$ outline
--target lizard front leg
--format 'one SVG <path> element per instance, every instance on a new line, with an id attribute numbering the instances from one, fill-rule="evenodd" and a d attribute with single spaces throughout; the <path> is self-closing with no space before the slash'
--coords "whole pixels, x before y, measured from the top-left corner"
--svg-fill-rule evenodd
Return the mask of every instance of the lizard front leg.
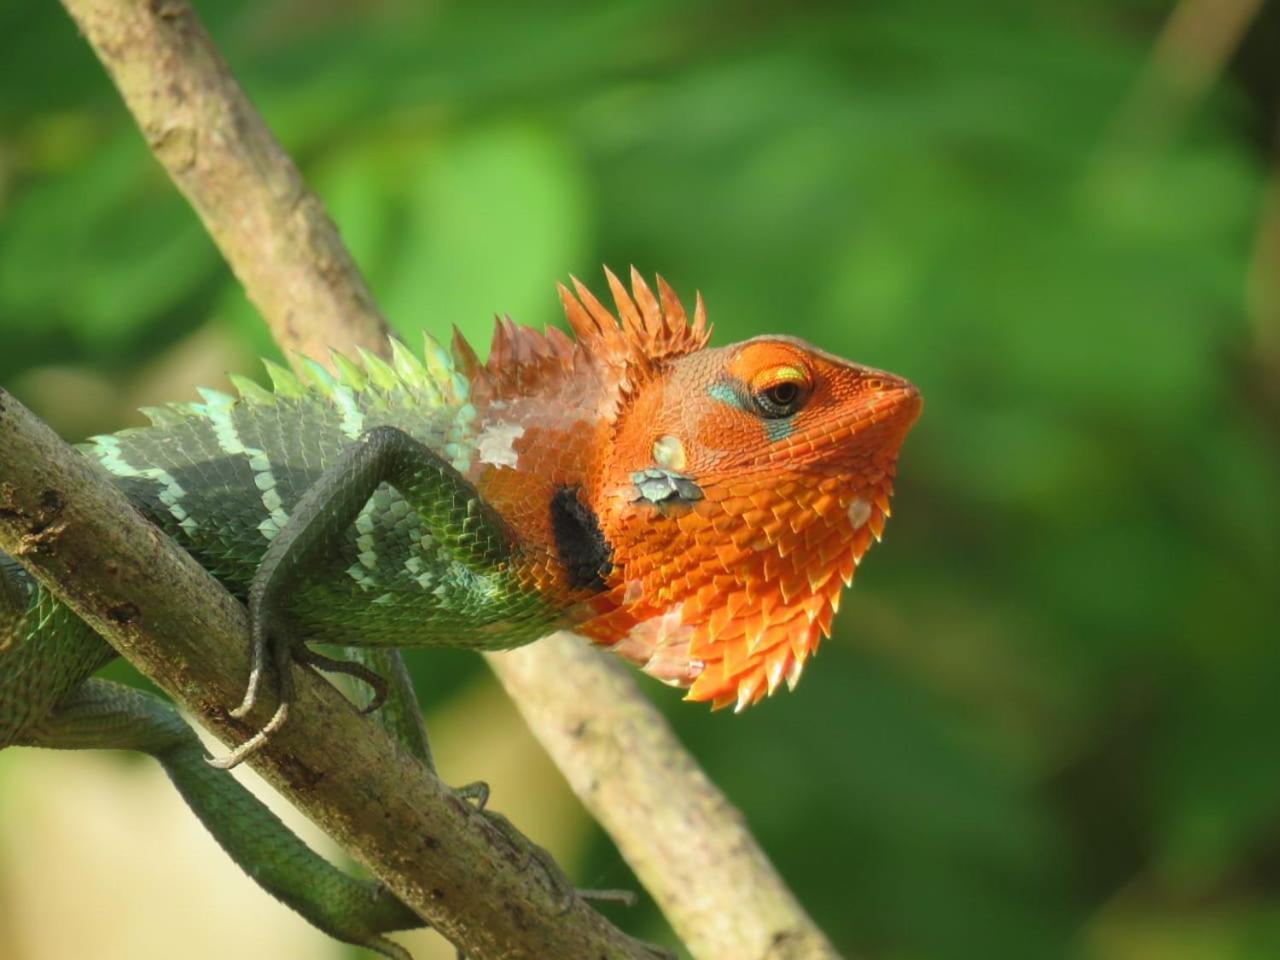
<path id="1" fill-rule="evenodd" d="M 245 716 L 256 704 L 269 659 L 277 672 L 279 705 L 267 725 L 227 756 L 211 762 L 222 768 L 232 768 L 261 747 L 287 719 L 291 696 L 289 662 L 295 658 L 323 668 L 346 671 L 373 685 L 378 694 L 366 710 L 378 708 L 386 687 L 375 673 L 362 665 L 334 661 L 309 651 L 291 635 L 286 610 L 288 594 L 312 570 L 320 566 L 382 482 L 395 487 L 410 502 L 428 531 L 461 563 L 479 570 L 502 562 L 510 552 L 510 538 L 500 517 L 455 468 L 426 446 L 398 428 L 383 426 L 368 430 L 327 468 L 296 504 L 288 520 L 270 544 L 249 588 L 252 654 L 250 675 L 244 699 L 232 715 Z"/>

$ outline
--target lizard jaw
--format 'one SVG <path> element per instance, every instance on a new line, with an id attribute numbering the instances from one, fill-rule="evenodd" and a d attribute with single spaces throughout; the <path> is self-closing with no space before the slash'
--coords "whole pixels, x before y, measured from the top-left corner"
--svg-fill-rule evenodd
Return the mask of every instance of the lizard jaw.
<path id="1" fill-rule="evenodd" d="M 830 629 L 844 587 L 851 583 L 857 567 L 872 541 L 880 539 L 889 510 L 891 482 L 887 475 L 873 485 L 851 489 L 843 478 L 833 477 L 809 487 L 798 496 L 778 501 L 778 516 L 762 523 L 753 504 L 766 502 L 764 492 L 748 500 L 737 525 L 742 532 L 732 550 L 721 545 L 695 565 L 656 571 L 644 580 L 633 579 L 619 588 L 608 613 L 578 628 L 659 681 L 688 690 L 686 700 L 710 702 L 714 710 L 731 706 L 738 712 L 779 690 L 783 683 L 794 690 L 808 661 Z M 677 580 L 691 587 L 664 607 L 654 606 L 651 598 L 670 592 Z M 699 553 L 695 542 L 689 554 Z"/>

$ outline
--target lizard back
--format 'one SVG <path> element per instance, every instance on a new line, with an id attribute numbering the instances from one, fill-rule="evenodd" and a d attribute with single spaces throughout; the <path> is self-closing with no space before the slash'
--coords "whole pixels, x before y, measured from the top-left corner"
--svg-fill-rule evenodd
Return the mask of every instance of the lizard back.
<path id="1" fill-rule="evenodd" d="M 359 365 L 335 354 L 336 376 L 311 359 L 302 361 L 298 375 L 268 363 L 274 391 L 234 377 L 239 397 L 202 389 L 203 402 L 144 409 L 152 424 L 92 438 L 83 448 L 111 473 L 130 500 L 242 600 L 266 549 L 305 492 L 366 429 L 391 425 L 409 434 L 466 474 L 474 457 L 474 413 L 468 380 L 457 372 L 449 355 L 429 336 L 422 358 L 395 341 L 391 364 L 365 353 Z M 342 643 L 357 635 L 362 645 L 430 645 L 433 636 L 450 645 L 490 647 L 518 645 L 546 632 L 555 620 L 555 609 L 512 576 L 511 566 L 495 555 L 491 569 L 479 570 L 458 561 L 427 532 L 406 496 L 384 484 L 379 488 L 322 567 L 307 576 L 291 601 L 290 613 L 309 641 Z"/>

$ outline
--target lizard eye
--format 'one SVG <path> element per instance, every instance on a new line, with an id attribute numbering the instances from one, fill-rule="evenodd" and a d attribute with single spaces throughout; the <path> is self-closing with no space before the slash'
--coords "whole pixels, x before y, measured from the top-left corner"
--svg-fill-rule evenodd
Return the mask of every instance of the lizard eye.
<path id="1" fill-rule="evenodd" d="M 770 419 L 779 419 L 794 415 L 803 405 L 809 394 L 810 386 L 806 373 L 794 367 L 784 367 L 769 371 L 753 385 L 752 396 L 755 407 L 760 416 Z"/>

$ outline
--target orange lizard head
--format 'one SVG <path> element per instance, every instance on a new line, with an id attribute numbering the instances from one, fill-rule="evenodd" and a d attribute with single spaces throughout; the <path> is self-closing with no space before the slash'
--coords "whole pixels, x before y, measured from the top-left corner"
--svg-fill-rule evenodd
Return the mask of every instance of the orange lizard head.
<path id="1" fill-rule="evenodd" d="M 541 497 L 529 493 L 539 483 L 546 485 L 578 551 L 590 556 L 589 570 L 577 570 L 576 586 L 591 585 L 586 597 L 576 593 L 575 628 L 668 683 L 689 688 L 688 699 L 744 708 L 786 683 L 792 687 L 832 621 L 840 596 L 869 545 L 883 530 L 899 446 L 922 408 L 919 393 L 906 379 L 840 359 L 793 337 L 768 336 L 720 348 L 707 348 L 710 332 L 700 297 L 691 324 L 674 292 L 659 278 L 657 297 L 633 269 L 631 292 L 606 270 L 618 319 L 575 280 L 576 295 L 561 287 L 561 296 L 576 342 L 551 329 L 546 335 L 500 323 L 487 366 L 466 355 L 480 407 L 521 424 L 510 467 L 480 477 L 529 541 L 551 538 Z"/>
<path id="2" fill-rule="evenodd" d="M 777 689 L 784 680 L 793 687 L 821 636 L 828 633 L 841 593 L 871 542 L 882 534 L 899 447 L 922 407 L 918 390 L 902 378 L 840 359 L 793 337 L 768 336 L 724 347 L 696 349 L 665 359 L 651 376 L 636 374 L 628 402 L 622 402 L 587 493 L 612 554 L 609 588 L 599 614 L 578 627 L 659 678 L 689 688 L 688 698 L 742 708 Z M 672 294 L 669 311 L 684 316 Z"/>

